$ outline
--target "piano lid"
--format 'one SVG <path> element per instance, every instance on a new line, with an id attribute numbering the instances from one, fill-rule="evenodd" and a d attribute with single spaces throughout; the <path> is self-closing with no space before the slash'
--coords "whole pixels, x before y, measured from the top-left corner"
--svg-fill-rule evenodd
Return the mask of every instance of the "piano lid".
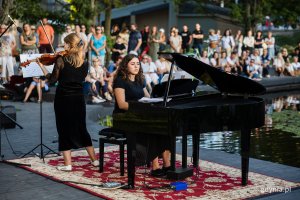
<path id="1" fill-rule="evenodd" d="M 267 91 L 264 86 L 257 82 L 242 76 L 231 74 L 229 74 L 211 66 L 196 59 L 182 54 L 176 53 L 162 53 L 161 55 L 168 58 L 170 61 L 170 55 L 178 67 L 194 76 L 196 78 L 200 80 L 223 93 L 235 94 L 250 95 L 256 95 L 263 94 Z"/>

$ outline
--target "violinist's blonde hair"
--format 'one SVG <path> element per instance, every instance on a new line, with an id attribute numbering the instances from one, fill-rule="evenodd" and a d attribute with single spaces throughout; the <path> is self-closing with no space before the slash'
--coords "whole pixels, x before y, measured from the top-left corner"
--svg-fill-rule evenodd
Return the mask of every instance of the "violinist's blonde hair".
<path id="1" fill-rule="evenodd" d="M 69 47 L 67 55 L 65 57 L 67 62 L 68 62 L 75 67 L 81 67 L 84 61 L 83 48 L 83 42 L 79 36 L 75 33 L 71 33 L 64 38 L 64 41 Z"/>

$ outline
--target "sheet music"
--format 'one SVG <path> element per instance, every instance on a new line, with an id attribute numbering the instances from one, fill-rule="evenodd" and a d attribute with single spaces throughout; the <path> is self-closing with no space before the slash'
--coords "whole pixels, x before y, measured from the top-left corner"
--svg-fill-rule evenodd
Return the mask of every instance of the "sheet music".
<path id="1" fill-rule="evenodd" d="M 44 76 L 44 75 L 38 64 L 36 62 L 32 62 L 27 66 L 22 68 L 23 77 L 25 78 L 29 77 L 33 77 Z M 25 62 L 29 60 L 33 60 L 34 59 L 42 56 L 44 54 L 20 54 L 20 63 Z M 54 65 L 53 63 L 53 65 L 45 66 L 49 73 L 52 73 Z"/>
<path id="2" fill-rule="evenodd" d="M 163 98 L 154 98 L 144 97 L 142 98 L 137 101 L 144 103 L 150 103 L 163 102 Z M 167 102 L 169 102 L 171 99 L 172 98 L 168 98 Z"/>

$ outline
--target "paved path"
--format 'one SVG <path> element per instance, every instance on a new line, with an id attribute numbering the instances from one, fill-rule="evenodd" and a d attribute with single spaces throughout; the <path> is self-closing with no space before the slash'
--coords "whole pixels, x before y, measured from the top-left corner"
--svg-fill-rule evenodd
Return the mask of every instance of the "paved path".
<path id="1" fill-rule="evenodd" d="M 0 200 L 24 200 L 28 199 L 35 200 L 45 199 L 58 200 L 75 200 L 82 199 L 80 200 L 100 199 L 88 193 L 87 193 L 65 185 L 60 183 L 57 183 L 46 178 L 20 168 L 2 163 L 0 163 Z M 24 104 L 19 102 L 2 101 L 2 106 L 13 105 L 17 110 L 17 122 L 22 125 L 24 129 L 15 128 L 6 130 L 6 135 L 2 130 L 2 153 L 5 159 L 13 159 L 20 155 L 24 154 L 40 143 L 40 104 L 34 103 L 28 103 Z M 250 171 L 256 172 L 285 179 L 292 181 L 300 182 L 300 169 L 296 168 L 255 159 L 250 159 Z M 53 103 L 49 102 L 42 103 L 43 113 L 43 143 L 57 152 L 57 143 L 52 143 L 57 137 L 54 114 L 53 107 Z M 87 105 L 87 127 L 93 139 L 98 139 L 98 131 L 102 128 L 98 123 L 98 115 L 104 116 L 111 113 L 113 106 L 107 102 L 101 105 Z M 202 159 L 240 168 L 240 155 L 230 154 L 215 150 L 200 149 L 200 155 Z M 260 199 L 297 199 L 300 195 L 300 189 L 285 194 L 283 193 L 266 197 Z M 14 154 L 6 138 L 8 138 L 13 149 L 17 155 Z M 98 142 L 94 142 L 94 146 L 98 147 Z"/>

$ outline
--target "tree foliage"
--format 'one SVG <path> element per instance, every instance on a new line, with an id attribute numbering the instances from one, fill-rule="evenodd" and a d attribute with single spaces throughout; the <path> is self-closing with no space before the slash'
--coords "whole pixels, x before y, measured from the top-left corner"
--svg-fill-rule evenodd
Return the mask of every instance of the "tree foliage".
<path id="1" fill-rule="evenodd" d="M 298 0 L 291 0 L 287 1 L 277 0 L 239 0 L 238 4 L 231 0 L 226 0 L 224 5 L 228 5 L 232 10 L 231 14 L 233 18 L 239 21 L 240 23 L 245 25 L 245 29 L 254 28 L 257 23 L 263 23 L 266 16 L 270 17 L 275 26 L 279 25 L 283 25 L 287 24 L 295 26 L 299 21 L 298 19 L 300 11 L 300 6 Z M 247 9 L 251 9 L 249 13 L 247 13 Z"/>

